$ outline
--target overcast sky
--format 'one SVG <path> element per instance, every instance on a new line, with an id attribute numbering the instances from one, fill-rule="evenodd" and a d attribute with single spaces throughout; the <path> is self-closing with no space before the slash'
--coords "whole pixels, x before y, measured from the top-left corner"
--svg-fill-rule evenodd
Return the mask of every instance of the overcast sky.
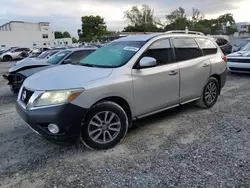
<path id="1" fill-rule="evenodd" d="M 81 27 L 81 16 L 88 15 L 100 15 L 105 18 L 109 30 L 122 30 L 126 23 L 123 18 L 124 11 L 129 10 L 132 6 L 146 4 L 150 5 L 155 11 L 155 15 L 164 21 L 164 16 L 180 6 L 186 9 L 188 16 L 191 15 L 192 6 L 198 8 L 205 14 L 206 18 L 215 18 L 224 13 L 233 13 L 234 17 L 237 22 L 250 21 L 250 0 L 153 0 L 146 0 L 142 1 L 136 0 L 1 0 L 0 17 L 0 25 L 10 21 L 28 21 L 32 22 L 47 21 L 51 23 L 51 27 L 56 30 L 68 31 L 75 36 L 76 34 L 76 30 Z"/>

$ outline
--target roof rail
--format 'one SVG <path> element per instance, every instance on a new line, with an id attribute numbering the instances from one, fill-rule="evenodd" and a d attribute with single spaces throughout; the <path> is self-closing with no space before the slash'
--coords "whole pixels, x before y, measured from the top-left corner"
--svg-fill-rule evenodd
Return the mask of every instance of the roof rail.
<path id="1" fill-rule="evenodd" d="M 204 35 L 204 33 L 193 31 L 179 30 L 174 30 L 165 32 L 167 34 L 172 34 L 170 33 L 179 34 L 177 33 L 182 34 L 193 34 L 200 35 Z"/>

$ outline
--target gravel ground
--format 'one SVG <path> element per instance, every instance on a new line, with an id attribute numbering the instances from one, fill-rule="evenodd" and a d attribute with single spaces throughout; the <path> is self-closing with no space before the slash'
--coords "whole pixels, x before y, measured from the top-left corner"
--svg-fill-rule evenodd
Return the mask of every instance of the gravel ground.
<path id="1" fill-rule="evenodd" d="M 113 187 L 221 187 L 250 187 L 250 113 L 250 91 L 250 76 L 242 75 L 230 75 L 217 104 L 211 110 L 202 110 L 192 105 L 188 105 L 147 118 L 136 123 L 135 127 L 131 129 L 123 142 L 113 149 L 105 151 L 91 151 L 83 147 L 60 145 L 56 145 L 45 140 L 31 131 L 16 113 L 14 106 L 16 96 L 10 92 L 4 81 L 0 77 L 0 187 L 21 187 L 25 188 L 38 187 Z M 11 63 L 0 63 L 0 73 L 5 72 Z"/>

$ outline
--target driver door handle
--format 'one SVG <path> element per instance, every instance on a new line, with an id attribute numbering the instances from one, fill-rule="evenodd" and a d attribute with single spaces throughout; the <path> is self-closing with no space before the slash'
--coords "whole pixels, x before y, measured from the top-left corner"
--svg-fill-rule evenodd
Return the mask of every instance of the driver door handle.
<path id="1" fill-rule="evenodd" d="M 178 72 L 176 71 L 172 71 L 168 73 L 170 74 L 168 75 L 172 76 L 178 74 Z"/>

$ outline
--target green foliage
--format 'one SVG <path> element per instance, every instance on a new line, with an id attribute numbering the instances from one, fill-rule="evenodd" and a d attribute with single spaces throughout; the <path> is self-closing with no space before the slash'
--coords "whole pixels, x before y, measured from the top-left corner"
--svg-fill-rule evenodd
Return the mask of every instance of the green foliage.
<path id="1" fill-rule="evenodd" d="M 74 43 L 78 43 L 78 41 L 74 36 L 72 39 L 73 44 Z"/>
<path id="2" fill-rule="evenodd" d="M 142 8 L 140 9 L 136 6 L 132 7 L 132 9 L 124 12 L 124 16 L 128 22 L 129 24 L 128 26 L 124 28 L 124 32 L 157 32 L 162 31 L 162 29 L 157 27 L 157 25 L 162 25 L 159 19 L 154 16 L 154 11 L 150 6 L 146 5 L 142 5 Z"/>
<path id="3" fill-rule="evenodd" d="M 107 32 L 107 28 L 103 18 L 99 16 L 84 16 L 81 18 L 82 24 L 82 28 L 77 31 L 79 36 L 79 40 L 82 41 L 86 42 L 97 41 L 101 39 L 106 33 Z"/>
<path id="4" fill-rule="evenodd" d="M 130 26 L 125 27 L 123 31 L 126 32 L 161 32 L 164 30 L 162 29 L 157 27 L 156 25 L 152 24 L 140 24 L 142 25 L 137 25 L 133 26 L 129 25 Z"/>
<path id="5" fill-rule="evenodd" d="M 185 9 L 181 7 L 179 7 L 179 9 L 174 10 L 171 14 L 167 15 L 166 16 L 167 22 L 170 24 L 172 24 L 176 22 L 181 22 L 179 21 L 184 22 L 186 20 L 187 20 L 186 14 L 185 13 Z"/>
<path id="6" fill-rule="evenodd" d="M 56 39 L 64 38 L 62 32 L 58 31 L 56 31 L 54 32 L 55 38 Z"/>
<path id="7" fill-rule="evenodd" d="M 250 24 L 248 27 L 248 33 L 250 33 Z"/>
<path id="8" fill-rule="evenodd" d="M 238 32 L 237 28 L 231 26 L 226 28 L 227 32 L 227 34 L 231 35 L 229 34 L 235 34 L 233 33 Z"/>
<path id="9" fill-rule="evenodd" d="M 63 34 L 63 38 L 71 38 L 71 36 L 69 32 L 65 31 L 66 32 L 63 32 L 62 36 Z"/>

